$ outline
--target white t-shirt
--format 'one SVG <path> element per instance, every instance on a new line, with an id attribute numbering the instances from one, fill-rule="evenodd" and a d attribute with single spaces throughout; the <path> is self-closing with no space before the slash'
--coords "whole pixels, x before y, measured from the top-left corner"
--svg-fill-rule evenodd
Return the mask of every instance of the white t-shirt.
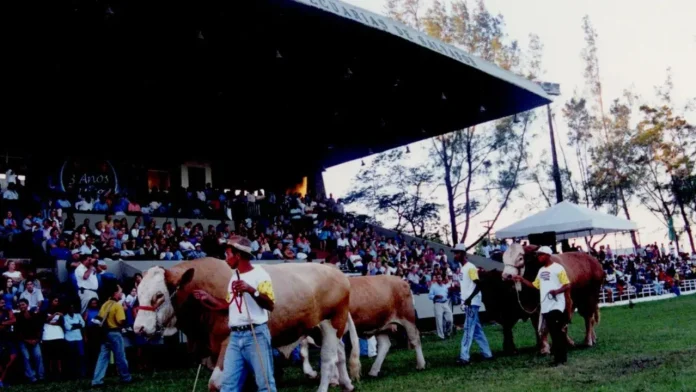
<path id="1" fill-rule="evenodd" d="M 558 310 L 564 312 L 566 307 L 565 294 L 558 294 L 554 299 L 547 294 L 552 290 L 556 290 L 560 288 L 564 285 L 570 283 L 566 272 L 563 266 L 554 262 L 548 267 L 542 267 L 539 271 L 533 285 L 540 290 L 541 300 L 541 313 L 544 314 L 548 313 L 554 310 Z"/>
<path id="2" fill-rule="evenodd" d="M 268 320 L 268 311 L 260 307 L 252 295 L 245 292 L 241 298 L 241 302 L 236 302 L 240 300 L 232 292 L 232 283 L 237 280 L 237 273 L 233 270 L 233 275 L 228 285 L 227 292 L 228 290 L 229 314 L 228 326 L 233 327 L 251 324 L 265 324 Z M 252 270 L 245 273 L 240 273 L 240 278 L 258 291 L 267 295 L 272 299 L 274 298 L 271 279 L 267 272 L 260 266 L 255 266 Z M 252 320 L 247 316 L 247 306 Z M 241 309 L 237 307 L 241 304 Z"/>
<path id="3" fill-rule="evenodd" d="M 93 271 L 87 279 L 83 279 L 85 272 L 86 274 L 87 268 L 82 262 L 75 270 L 76 279 L 78 288 L 82 288 L 92 290 L 98 290 L 98 282 L 95 270 Z"/>
<path id="4" fill-rule="evenodd" d="M 478 275 L 478 271 L 475 265 L 468 261 L 465 265 L 461 265 L 461 269 L 458 277 L 459 279 L 461 291 L 461 297 L 462 303 L 472 294 L 475 288 L 475 284 L 474 281 L 479 279 Z M 477 306 L 481 307 L 480 311 L 485 310 L 482 300 L 482 294 L 480 291 L 472 298 L 471 305 L 473 306 Z"/>

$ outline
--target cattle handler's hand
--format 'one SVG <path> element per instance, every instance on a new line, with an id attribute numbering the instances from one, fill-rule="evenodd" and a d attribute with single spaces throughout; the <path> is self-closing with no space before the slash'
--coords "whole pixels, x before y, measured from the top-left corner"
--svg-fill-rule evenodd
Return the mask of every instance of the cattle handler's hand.
<path id="1" fill-rule="evenodd" d="M 467 306 L 471 306 L 471 300 L 472 299 L 468 298 L 464 301 L 464 305 Z"/>
<path id="2" fill-rule="evenodd" d="M 242 280 L 237 280 L 232 283 L 232 288 L 234 291 L 241 292 L 246 292 L 252 294 L 256 291 L 256 289 L 249 285 L 249 284 Z"/>
<path id="3" fill-rule="evenodd" d="M 202 290 L 194 290 L 193 293 L 194 298 L 200 301 L 204 302 L 208 300 L 210 296 L 209 295 L 206 291 Z"/>

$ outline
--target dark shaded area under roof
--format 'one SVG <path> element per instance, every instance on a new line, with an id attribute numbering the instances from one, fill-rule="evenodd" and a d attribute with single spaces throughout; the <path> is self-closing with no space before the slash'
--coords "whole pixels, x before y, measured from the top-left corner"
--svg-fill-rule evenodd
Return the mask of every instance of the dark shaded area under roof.
<path id="1" fill-rule="evenodd" d="M 546 98 L 475 69 L 453 59 L 383 31 L 313 7 L 285 0 L 229 1 L 53 0 L 4 3 L 11 38 L 3 56 L 8 69 L 4 92 L 6 131 L 16 137 L 12 151 L 43 156 L 39 161 L 57 153 L 119 158 L 129 156 L 133 146 L 147 159 L 174 158 L 210 158 L 248 164 L 243 168 L 254 176 L 259 162 L 295 173 L 331 166 L 415 141 L 523 111 L 547 103 Z M 54 134 L 54 139 L 37 138 L 38 132 Z M 97 136 L 105 136 L 111 143 L 95 142 Z"/>

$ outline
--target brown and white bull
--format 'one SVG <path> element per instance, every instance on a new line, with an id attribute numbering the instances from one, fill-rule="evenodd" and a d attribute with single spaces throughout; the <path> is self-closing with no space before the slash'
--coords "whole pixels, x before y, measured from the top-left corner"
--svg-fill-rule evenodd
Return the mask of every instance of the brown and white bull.
<path id="1" fill-rule="evenodd" d="M 393 276 L 380 275 L 378 276 L 367 276 L 353 277 L 349 279 L 351 285 L 350 304 L 350 310 L 358 335 L 367 338 L 375 336 L 377 340 L 377 356 L 369 373 L 370 376 L 378 376 L 382 365 L 391 345 L 389 334 L 393 331 L 396 325 L 403 326 L 409 341 L 416 353 L 416 369 L 421 370 L 425 368 L 425 362 L 422 350 L 419 331 L 416 326 L 415 309 L 412 294 L 408 283 L 397 277 Z M 303 361 L 303 372 L 313 379 L 317 375 L 310 365 L 308 357 L 308 347 L 311 338 L 305 338 L 300 344 Z"/>
<path id="2" fill-rule="evenodd" d="M 536 255 L 537 246 L 524 247 L 519 244 L 512 244 L 503 255 L 504 271 L 490 271 L 479 274 L 487 317 L 497 321 L 502 325 L 504 334 L 504 351 L 509 353 L 516 352 L 512 330 L 517 321 L 530 319 L 536 333 L 538 345 L 542 354 L 548 354 L 550 350 L 547 328 L 539 328 L 540 295 L 538 291 L 510 281 L 509 278 L 516 275 L 522 276 L 529 281 L 534 281 L 541 266 Z M 590 346 L 596 345 L 596 335 L 594 328 L 600 319 L 599 306 L 599 297 L 605 274 L 600 263 L 589 254 L 572 252 L 558 255 L 552 255 L 552 259 L 564 267 L 571 284 L 570 296 L 565 298 L 570 318 L 575 307 L 585 320 L 586 330 L 585 345 Z M 567 336 L 568 342 L 572 345 L 574 341 Z"/>
<path id="3" fill-rule="evenodd" d="M 348 327 L 352 344 L 356 347 L 350 354 L 350 374 L 358 379 L 360 370 L 358 337 L 349 312 L 350 294 L 350 284 L 347 277 L 337 269 L 317 264 L 296 264 L 263 265 L 274 285 L 275 301 L 274 311 L 270 314 L 269 325 L 273 345 L 287 358 L 301 339 L 316 327 L 320 328 L 324 343 L 321 352 L 322 375 L 318 391 L 324 392 L 328 390 L 331 373 L 336 366 L 339 372 L 339 382 L 343 390 L 350 391 L 354 389 L 347 371 L 344 346 L 340 339 Z M 219 390 L 224 362 L 224 354 L 229 341 L 228 315 L 226 311 L 215 312 L 205 308 L 192 296 L 193 290 L 203 290 L 218 298 L 227 298 L 227 286 L 233 273 L 224 261 L 213 258 L 204 258 L 180 263 L 171 268 L 153 267 L 146 272 L 138 288 L 138 300 L 147 311 L 139 310 L 134 323 L 134 331 L 150 336 L 162 330 L 165 335 L 171 335 L 179 329 L 186 334 L 190 349 L 200 359 L 210 357 L 215 365 L 209 384 L 209 390 Z"/>

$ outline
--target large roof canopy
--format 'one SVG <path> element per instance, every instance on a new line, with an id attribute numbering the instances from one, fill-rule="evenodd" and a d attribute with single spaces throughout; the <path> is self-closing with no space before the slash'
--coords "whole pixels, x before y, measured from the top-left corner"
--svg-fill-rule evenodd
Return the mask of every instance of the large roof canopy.
<path id="1" fill-rule="evenodd" d="M 567 201 L 563 201 L 543 211 L 539 212 L 496 232 L 496 238 L 526 238 L 531 234 L 539 234 L 547 232 L 555 232 L 557 240 L 576 238 L 585 236 L 634 231 L 639 229 L 634 222 L 587 208 Z"/>
<path id="2" fill-rule="evenodd" d="M 172 147 L 202 155 L 229 156 L 240 162 L 264 159 L 291 171 L 334 165 L 391 148 L 538 107 L 550 101 L 540 86 L 380 15 L 334 0 L 184 1 L 180 2 L 55 0 L 50 2 L 13 2 L 5 7 L 15 26 L 7 26 L 14 35 L 6 57 L 6 112 L 12 117 L 8 131 L 63 129 L 94 135 L 112 130 L 136 140 L 152 155 L 171 155 Z M 86 154 L 109 154 L 89 137 L 73 137 L 59 148 Z M 31 144 L 30 153 L 39 149 L 32 132 L 15 132 Z M 112 153 L 121 156 L 125 152 L 115 144 Z"/>

